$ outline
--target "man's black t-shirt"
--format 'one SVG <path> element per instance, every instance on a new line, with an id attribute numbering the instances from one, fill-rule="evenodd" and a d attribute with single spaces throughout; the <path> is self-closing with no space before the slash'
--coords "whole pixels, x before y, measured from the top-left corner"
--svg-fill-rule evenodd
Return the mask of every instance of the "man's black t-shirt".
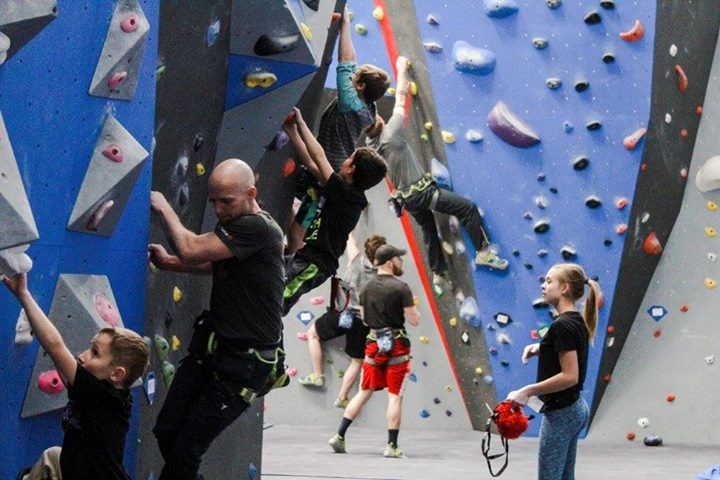
<path id="1" fill-rule="evenodd" d="M 565 351 L 577 351 L 579 374 L 578 384 L 562 391 L 540 396 L 539 398 L 545 403 L 545 410 L 552 410 L 569 406 L 579 398 L 579 392 L 582 390 L 586 374 L 588 354 L 588 336 L 584 321 L 579 312 L 574 311 L 561 314 L 555 319 L 540 343 L 537 381 L 540 382 L 561 372 L 561 368 L 558 353 Z"/>
<path id="2" fill-rule="evenodd" d="M 328 276 L 335 274 L 339 266 L 338 259 L 344 252 L 349 234 L 355 227 L 362 211 L 368 203 L 364 193 L 358 191 L 334 172 L 330 177 L 324 190 L 324 196 L 325 200 L 320 213 L 308 228 L 305 238 L 305 246 L 297 252 L 297 255 L 315 264 L 322 272 Z"/>
<path id="3" fill-rule="evenodd" d="M 387 327 L 398 328 L 404 328 L 405 319 L 404 308 L 414 306 L 414 301 L 412 292 L 407 284 L 393 276 L 385 274 L 379 274 L 366 283 L 360 294 L 360 303 L 363 308 L 363 321 L 368 327 L 376 329 Z"/>
<path id="4" fill-rule="evenodd" d="M 217 225 L 214 231 L 233 253 L 234 257 L 213 263 L 213 283 L 209 310 L 213 313 L 215 329 L 222 338 L 245 341 L 251 345 L 270 345 L 279 343 L 282 329 L 282 310 L 284 283 L 283 240 L 282 230 L 267 212 L 261 211 L 261 213 L 241 216 L 227 225 Z"/>
<path id="5" fill-rule="evenodd" d="M 69 401 L 65 409 L 63 417 L 64 440 L 62 447 L 60 461 L 63 480 L 130 480 L 123 467 L 125 441 L 131 413 L 132 397 L 127 389 L 116 389 L 110 382 L 98 380 L 82 366 L 78 364 L 74 384 L 68 387 Z"/>

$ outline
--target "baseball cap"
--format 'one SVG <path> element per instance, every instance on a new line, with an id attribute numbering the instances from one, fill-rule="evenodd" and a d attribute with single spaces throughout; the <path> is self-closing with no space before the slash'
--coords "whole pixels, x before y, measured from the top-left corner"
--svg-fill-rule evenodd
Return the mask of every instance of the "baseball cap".
<path id="1" fill-rule="evenodd" d="M 380 265 L 385 263 L 393 257 L 405 255 L 408 251 L 401 249 L 389 244 L 380 246 L 375 253 L 375 264 Z"/>

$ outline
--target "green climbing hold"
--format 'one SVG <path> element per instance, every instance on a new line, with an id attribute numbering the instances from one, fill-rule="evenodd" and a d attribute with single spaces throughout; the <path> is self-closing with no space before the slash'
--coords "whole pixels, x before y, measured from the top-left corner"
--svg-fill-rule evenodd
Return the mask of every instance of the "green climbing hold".
<path id="1" fill-rule="evenodd" d="M 174 378 L 175 372 L 175 368 L 173 364 L 166 360 L 161 364 L 161 370 L 163 382 L 167 388 L 169 388 Z"/>
<path id="2" fill-rule="evenodd" d="M 154 338 L 153 342 L 158 359 L 162 362 L 166 359 L 169 351 L 169 344 L 167 340 L 163 337 L 157 334 L 152 338 Z"/>

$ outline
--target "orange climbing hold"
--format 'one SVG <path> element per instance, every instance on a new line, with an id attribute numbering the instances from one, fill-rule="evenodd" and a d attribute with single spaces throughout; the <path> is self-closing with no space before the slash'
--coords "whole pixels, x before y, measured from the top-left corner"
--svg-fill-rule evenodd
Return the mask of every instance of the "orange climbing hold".
<path id="1" fill-rule="evenodd" d="M 675 70 L 677 77 L 678 84 L 678 88 L 681 93 L 686 91 L 688 84 L 688 78 L 680 64 L 675 64 Z"/>
<path id="2" fill-rule="evenodd" d="M 642 39 L 645 31 L 642 23 L 638 18 L 635 23 L 631 29 L 625 32 L 621 32 L 619 35 L 621 39 L 630 42 L 636 42 Z"/>
<path id="3" fill-rule="evenodd" d="M 662 246 L 659 241 L 655 232 L 653 231 L 648 234 L 645 239 L 643 243 L 643 249 L 647 254 L 652 255 L 659 255 L 662 251 Z"/>
<path id="4" fill-rule="evenodd" d="M 289 158 L 285 163 L 283 169 L 283 176 L 286 178 L 290 176 L 295 171 L 296 167 L 296 163 L 293 158 Z"/>

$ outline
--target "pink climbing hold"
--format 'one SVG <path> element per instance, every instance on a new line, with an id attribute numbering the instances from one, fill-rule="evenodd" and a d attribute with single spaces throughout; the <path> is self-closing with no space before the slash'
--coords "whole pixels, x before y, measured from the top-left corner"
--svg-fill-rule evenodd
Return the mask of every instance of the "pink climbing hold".
<path id="1" fill-rule="evenodd" d="M 123 155 L 122 151 L 119 146 L 115 144 L 111 144 L 102 151 L 103 155 L 114 162 L 119 163 L 123 161 Z"/>
<path id="2" fill-rule="evenodd" d="M 94 294 L 94 305 L 96 310 L 102 319 L 105 322 L 115 328 L 120 327 L 120 318 L 118 312 L 107 298 L 101 293 Z"/>
<path id="3" fill-rule="evenodd" d="M 38 377 L 37 383 L 40 390 L 45 393 L 53 395 L 57 395 L 64 391 L 65 387 L 57 370 L 49 370 L 41 373 Z"/>
<path id="4" fill-rule="evenodd" d="M 120 25 L 123 32 L 127 33 L 131 33 L 136 31 L 139 27 L 139 16 L 135 13 L 130 13 L 122 20 Z"/>
<path id="5" fill-rule="evenodd" d="M 308 335 L 307 332 L 298 332 L 296 335 L 298 339 L 306 341 L 308 339 Z"/>
<path id="6" fill-rule="evenodd" d="M 290 368 L 289 367 L 286 371 L 287 374 L 292 377 L 296 376 L 298 372 L 298 369 L 294 367 Z"/>
<path id="7" fill-rule="evenodd" d="M 676 64 L 674 68 L 677 76 L 678 88 L 681 93 L 685 92 L 688 86 L 688 78 L 683 69 L 679 64 Z"/>
<path id="8" fill-rule="evenodd" d="M 124 81 L 128 74 L 125 70 L 120 72 L 116 72 L 112 74 L 108 81 L 108 89 L 114 90 L 118 88 L 120 84 Z"/>
<path id="9" fill-rule="evenodd" d="M 644 136 L 648 130 L 645 128 L 640 128 L 630 135 L 626 137 L 623 141 L 624 147 L 628 150 L 634 150 L 637 146 L 640 141 Z"/>
<path id="10" fill-rule="evenodd" d="M 616 202 L 616 208 L 620 210 L 624 209 L 627 205 L 628 203 L 628 199 L 625 197 L 621 197 L 623 198 L 619 198 Z"/>
<path id="11" fill-rule="evenodd" d="M 627 232 L 628 227 L 627 224 L 621 224 L 617 225 L 615 230 L 618 235 L 622 235 Z"/>
<path id="12" fill-rule="evenodd" d="M 320 305 L 324 303 L 325 299 L 323 296 L 315 296 L 317 297 L 313 297 L 310 299 L 310 303 L 313 305 Z"/>
<path id="13" fill-rule="evenodd" d="M 108 200 L 100 205 L 91 216 L 88 221 L 86 225 L 86 229 L 92 231 L 97 231 L 100 223 L 114 205 L 114 200 Z"/>
<path id="14" fill-rule="evenodd" d="M 644 27 L 641 21 L 638 19 L 630 30 L 620 33 L 619 35 L 621 39 L 630 42 L 636 42 L 642 39 L 644 35 Z"/>

